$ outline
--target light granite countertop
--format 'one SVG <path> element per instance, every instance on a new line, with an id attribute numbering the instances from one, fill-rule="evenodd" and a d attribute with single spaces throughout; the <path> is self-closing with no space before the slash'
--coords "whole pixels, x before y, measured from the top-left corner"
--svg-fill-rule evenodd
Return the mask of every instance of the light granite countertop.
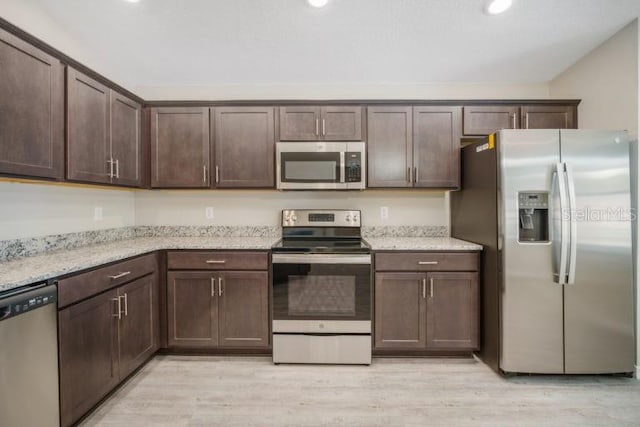
<path id="1" fill-rule="evenodd" d="M 204 249 L 253 250 L 267 250 L 281 238 L 278 237 L 147 237 L 122 240 L 86 246 L 74 249 L 60 250 L 0 263 L 0 292 L 24 285 L 60 276 L 162 249 Z"/>
<path id="2" fill-rule="evenodd" d="M 478 251 L 482 250 L 482 246 L 480 245 L 450 237 L 373 237 L 364 239 L 371 245 L 372 250 L 391 250 L 440 251 Z"/>
<path id="3" fill-rule="evenodd" d="M 0 292 L 24 285 L 53 278 L 128 258 L 158 250 L 169 249 L 192 249 L 267 250 L 281 238 L 278 237 L 141 237 L 91 245 L 73 249 L 64 249 L 4 262 L 0 262 Z M 368 237 L 364 239 L 370 244 L 373 250 L 423 250 L 468 251 L 483 250 L 479 245 L 448 237 Z"/>

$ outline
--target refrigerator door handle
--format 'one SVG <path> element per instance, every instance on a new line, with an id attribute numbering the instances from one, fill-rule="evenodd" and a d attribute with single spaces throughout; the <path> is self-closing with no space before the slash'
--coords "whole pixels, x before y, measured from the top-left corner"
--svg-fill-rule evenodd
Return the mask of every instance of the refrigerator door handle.
<path id="1" fill-rule="evenodd" d="M 575 282 L 577 247 L 577 220 L 575 183 L 572 168 L 570 164 L 565 163 L 565 166 L 567 181 L 569 205 L 570 212 L 569 213 L 570 220 L 569 235 L 569 262 L 567 284 L 574 284 Z"/>
<path id="2" fill-rule="evenodd" d="M 560 250 L 557 277 L 554 273 L 554 280 L 559 284 L 563 285 L 567 283 L 567 261 L 569 249 L 569 231 L 566 225 L 565 216 L 567 205 L 567 192 L 565 176 L 565 168 L 564 163 L 559 163 L 555 165 L 554 176 L 554 188 L 557 183 L 557 189 L 560 201 L 560 210 L 559 215 L 560 221 Z"/>

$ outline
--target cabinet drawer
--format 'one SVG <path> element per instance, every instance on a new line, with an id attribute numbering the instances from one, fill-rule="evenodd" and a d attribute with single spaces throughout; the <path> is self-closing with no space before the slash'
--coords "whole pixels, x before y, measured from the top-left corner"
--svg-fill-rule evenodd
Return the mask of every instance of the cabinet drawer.
<path id="1" fill-rule="evenodd" d="M 154 272 L 157 270 L 157 261 L 156 254 L 154 253 L 121 262 L 84 273 L 63 279 L 58 281 L 58 307 L 63 307 L 97 294 L 103 291 Z"/>
<path id="2" fill-rule="evenodd" d="M 415 252 L 399 252 L 397 253 L 377 253 L 375 256 L 375 269 L 378 271 L 478 271 L 478 254 L 474 252 L 468 253 Z"/>
<path id="3" fill-rule="evenodd" d="M 168 252 L 167 259 L 167 265 L 169 270 L 179 270 L 183 269 L 190 270 L 268 270 L 268 252 L 214 251 L 195 252 L 185 251 Z"/>

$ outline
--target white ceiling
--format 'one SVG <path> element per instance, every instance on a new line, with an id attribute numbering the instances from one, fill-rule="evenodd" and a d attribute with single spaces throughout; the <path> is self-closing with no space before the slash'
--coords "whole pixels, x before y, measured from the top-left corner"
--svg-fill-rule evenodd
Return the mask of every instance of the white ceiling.
<path id="1" fill-rule="evenodd" d="M 553 78 L 640 14 L 640 0 L 514 0 L 514 6 L 501 16 L 486 16 L 482 11 L 486 0 L 332 0 L 324 10 L 308 7 L 306 0 L 142 0 L 135 4 L 120 0 L 32 0 L 72 36 L 81 40 L 89 48 L 97 50 L 106 62 L 118 64 L 133 86 L 217 85 L 238 84 L 373 84 L 455 82 L 499 82 L 522 83 L 545 82 Z"/>

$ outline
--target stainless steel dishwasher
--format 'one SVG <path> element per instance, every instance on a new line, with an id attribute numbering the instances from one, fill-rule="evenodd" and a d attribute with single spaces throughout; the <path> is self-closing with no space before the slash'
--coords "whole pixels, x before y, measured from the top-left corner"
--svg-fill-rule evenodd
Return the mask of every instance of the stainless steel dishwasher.
<path id="1" fill-rule="evenodd" d="M 45 283 L 40 283 L 0 293 L 0 426 L 24 427 L 39 426 L 59 426 L 58 370 L 56 286 Z"/>

